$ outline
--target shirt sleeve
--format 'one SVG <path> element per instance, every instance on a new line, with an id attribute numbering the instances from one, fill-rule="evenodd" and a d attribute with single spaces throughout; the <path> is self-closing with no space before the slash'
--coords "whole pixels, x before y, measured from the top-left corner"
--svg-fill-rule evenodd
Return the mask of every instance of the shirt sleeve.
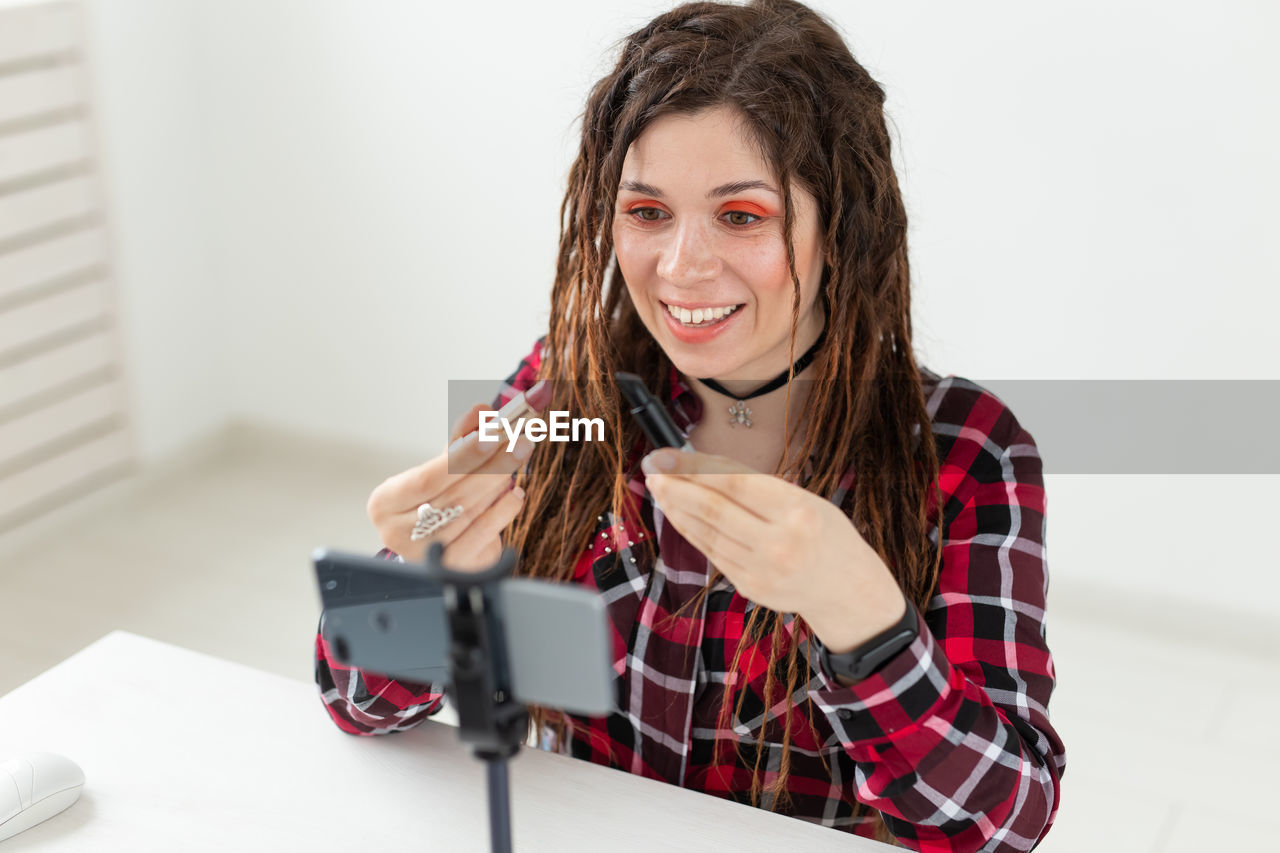
<path id="1" fill-rule="evenodd" d="M 332 719 L 341 730 L 351 734 L 366 735 L 382 734 L 410 729 L 437 712 L 443 707 L 444 692 L 442 686 L 398 680 L 341 664 L 323 637 L 324 614 L 315 641 L 315 676 L 322 700 Z M 400 560 L 399 556 L 387 548 L 375 555 L 381 559 Z"/>
<path id="2" fill-rule="evenodd" d="M 1041 460 L 1033 439 L 992 396 L 987 398 L 1000 408 L 1001 441 L 992 440 L 992 433 L 966 422 L 949 457 L 968 454 L 969 464 L 951 473 L 968 487 L 951 493 L 955 507 L 941 537 L 942 561 L 939 588 L 923 615 L 917 613 L 919 637 L 871 676 L 847 688 L 822 675 L 829 688 L 810 693 L 831 722 L 836 737 L 856 764 L 853 796 L 879 810 L 889 828 L 908 848 L 932 851 L 1029 851 L 1050 828 L 1058 807 L 1065 756 L 1063 745 L 1049 721 L 1047 707 L 1056 679 L 1044 625 L 1047 570 L 1044 545 L 1045 505 Z"/>
<path id="3" fill-rule="evenodd" d="M 334 655 L 323 638 L 323 614 L 320 628 L 315 638 L 315 676 L 322 700 L 333 721 L 341 730 L 351 734 L 366 735 L 383 734 L 412 728 L 443 708 L 443 686 L 399 680 L 343 665 Z M 494 404 L 497 408 L 536 383 L 543 339 L 539 339 L 532 351 L 502 384 Z M 381 558 L 396 560 L 401 558 L 387 548 L 376 555 Z"/>

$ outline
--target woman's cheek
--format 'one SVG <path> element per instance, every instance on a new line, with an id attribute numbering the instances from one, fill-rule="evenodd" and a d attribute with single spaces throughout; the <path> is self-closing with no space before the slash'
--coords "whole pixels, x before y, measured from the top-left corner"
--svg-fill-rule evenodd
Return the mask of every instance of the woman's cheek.
<path id="1" fill-rule="evenodd" d="M 744 281 L 753 283 L 757 287 L 770 291 L 785 289 L 789 292 L 791 285 L 785 250 L 779 252 L 776 247 L 767 245 L 752 247 L 742 247 L 735 253 L 733 265 L 738 276 Z"/>
<path id="2" fill-rule="evenodd" d="M 629 280 L 634 276 L 640 274 L 638 259 L 641 253 L 640 248 L 634 234 L 630 233 L 624 228 L 615 228 L 614 235 L 614 250 L 619 266 L 622 270 L 624 276 Z"/>
<path id="3" fill-rule="evenodd" d="M 618 234 L 615 230 L 614 252 L 619 268 L 634 308 L 643 325 L 653 334 L 655 319 L 652 315 L 650 299 L 646 295 L 646 278 L 643 273 L 642 266 L 636 259 L 636 246 L 624 235 Z"/>
<path id="4" fill-rule="evenodd" d="M 642 294 L 650 288 L 656 276 L 657 264 L 660 252 L 651 239 L 646 239 L 647 235 L 630 233 L 619 233 L 615 239 L 614 252 L 620 270 L 639 308 Z"/>

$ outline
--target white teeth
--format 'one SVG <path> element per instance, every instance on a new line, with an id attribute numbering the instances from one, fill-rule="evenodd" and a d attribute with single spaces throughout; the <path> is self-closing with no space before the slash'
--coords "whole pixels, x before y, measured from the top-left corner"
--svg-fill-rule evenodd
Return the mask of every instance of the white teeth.
<path id="1" fill-rule="evenodd" d="M 668 312 L 682 323 L 688 325 L 703 325 L 713 322 L 717 322 L 735 311 L 738 306 L 721 306 L 712 308 L 686 309 L 670 305 L 666 305 Z"/>

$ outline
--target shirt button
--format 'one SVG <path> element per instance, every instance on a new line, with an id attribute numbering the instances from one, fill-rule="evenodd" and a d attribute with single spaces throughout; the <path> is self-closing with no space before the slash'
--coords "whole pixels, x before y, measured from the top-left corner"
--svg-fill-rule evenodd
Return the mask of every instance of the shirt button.
<path id="1" fill-rule="evenodd" d="M 843 720 L 851 720 L 854 716 L 854 712 L 848 709 L 840 709 L 838 712 L 838 717 Z"/>

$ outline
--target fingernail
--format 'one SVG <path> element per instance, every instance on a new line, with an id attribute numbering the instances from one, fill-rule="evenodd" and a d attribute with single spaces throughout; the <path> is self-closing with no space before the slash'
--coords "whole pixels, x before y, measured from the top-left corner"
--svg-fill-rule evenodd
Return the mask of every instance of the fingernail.
<path id="1" fill-rule="evenodd" d="M 450 454 L 454 453 L 463 447 L 472 436 L 478 435 L 478 433 L 469 433 L 469 434 L 459 438 L 449 445 L 447 452 Z"/>
<path id="2" fill-rule="evenodd" d="M 522 488 L 517 486 L 512 491 L 518 501 L 522 501 L 525 496 L 525 492 Z"/>
<path id="3" fill-rule="evenodd" d="M 670 472 L 676 468 L 676 460 L 671 452 L 663 450 L 655 450 L 643 458 L 641 464 L 642 469 L 648 474 L 655 474 L 661 472 Z"/>
<path id="4" fill-rule="evenodd" d="M 548 381 L 544 379 L 539 381 L 528 390 L 525 394 L 526 401 L 532 409 L 540 411 L 549 403 L 552 395 L 552 389 Z"/>
<path id="5" fill-rule="evenodd" d="M 515 448 L 512 452 L 514 457 L 518 460 L 522 462 L 527 460 L 531 454 L 533 449 L 533 443 L 522 437 L 517 443 Z"/>

